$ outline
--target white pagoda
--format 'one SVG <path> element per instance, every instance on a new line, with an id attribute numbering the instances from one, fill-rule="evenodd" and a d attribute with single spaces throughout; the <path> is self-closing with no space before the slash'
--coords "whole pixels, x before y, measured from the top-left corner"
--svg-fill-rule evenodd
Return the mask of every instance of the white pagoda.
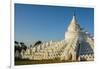
<path id="1" fill-rule="evenodd" d="M 92 38 L 89 37 L 86 32 L 83 31 L 77 22 L 76 17 L 77 16 L 73 15 L 72 19 L 68 27 L 68 29 L 65 33 L 65 39 L 60 41 L 52 41 L 43 43 L 36 46 L 34 46 L 30 48 L 29 47 L 26 51 L 22 51 L 21 54 L 23 59 L 38 60 L 45 60 L 59 58 L 62 62 L 62 60 L 69 61 L 82 61 L 86 60 L 87 61 L 94 60 L 94 40 L 93 42 Z"/>

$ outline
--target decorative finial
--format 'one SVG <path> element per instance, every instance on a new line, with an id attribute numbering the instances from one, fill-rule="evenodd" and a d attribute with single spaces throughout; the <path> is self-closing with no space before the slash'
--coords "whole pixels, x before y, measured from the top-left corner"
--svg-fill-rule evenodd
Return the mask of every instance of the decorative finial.
<path id="1" fill-rule="evenodd" d="M 76 8 L 74 8 L 73 16 L 75 16 L 76 10 Z"/>

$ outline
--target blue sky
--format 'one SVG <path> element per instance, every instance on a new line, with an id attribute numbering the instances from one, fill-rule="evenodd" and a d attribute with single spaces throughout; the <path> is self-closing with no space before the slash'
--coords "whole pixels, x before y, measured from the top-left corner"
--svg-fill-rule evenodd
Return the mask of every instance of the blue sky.
<path id="1" fill-rule="evenodd" d="M 92 8 L 83 8 L 77 7 L 76 10 L 75 9 L 75 7 L 67 7 L 53 6 L 39 5 L 23 4 L 15 4 L 15 40 L 19 41 L 23 41 L 24 42 L 28 40 L 30 41 L 39 40 L 43 40 L 47 41 L 52 40 L 60 40 L 64 39 L 64 35 L 67 30 L 68 25 L 69 25 L 73 15 L 74 11 L 75 10 L 76 20 L 77 18 L 78 24 L 80 24 L 82 28 L 92 34 L 94 33 L 94 9 Z"/>

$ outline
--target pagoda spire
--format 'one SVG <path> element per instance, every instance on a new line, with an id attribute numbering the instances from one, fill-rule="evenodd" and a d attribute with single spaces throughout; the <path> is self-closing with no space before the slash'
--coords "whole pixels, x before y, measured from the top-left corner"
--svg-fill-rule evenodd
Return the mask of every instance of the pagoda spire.
<path id="1" fill-rule="evenodd" d="M 80 30 L 80 27 L 78 23 L 77 24 L 76 13 L 76 8 L 74 8 L 73 12 L 72 21 L 71 19 L 70 23 L 68 27 L 68 30 L 67 31 L 73 32 L 77 31 L 76 32 Z"/>
<path id="2" fill-rule="evenodd" d="M 76 13 L 76 8 L 74 8 L 73 13 L 73 15 L 69 25 L 67 31 L 65 33 L 65 39 L 69 38 L 67 39 L 69 39 L 71 35 L 71 38 L 74 33 L 76 34 L 77 33 L 78 34 L 80 30 L 80 27 L 78 23 L 77 24 Z"/>

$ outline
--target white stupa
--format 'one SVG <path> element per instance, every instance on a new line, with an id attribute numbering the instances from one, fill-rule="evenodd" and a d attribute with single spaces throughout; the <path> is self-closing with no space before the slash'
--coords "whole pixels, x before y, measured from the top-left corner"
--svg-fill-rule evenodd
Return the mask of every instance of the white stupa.
<path id="1" fill-rule="evenodd" d="M 70 23 L 66 32 L 65 33 L 65 39 L 63 40 L 54 42 L 52 41 L 44 43 L 41 44 L 34 47 L 34 46 L 28 49 L 23 53 L 22 54 L 22 58 L 27 58 L 31 60 L 40 60 L 51 59 L 60 58 L 60 60 L 70 61 L 74 61 L 89 60 L 93 60 L 94 58 L 94 49 L 93 51 L 94 47 L 94 43 L 92 39 L 88 37 L 86 33 L 82 31 L 78 23 L 77 22 L 76 17 L 74 14 Z"/>
<path id="2" fill-rule="evenodd" d="M 68 29 L 66 33 L 65 31 L 65 40 L 67 44 L 65 51 L 63 52 L 63 56 L 65 57 L 62 57 L 67 59 L 67 60 L 71 57 L 73 58 L 70 60 L 78 60 L 76 59 L 81 60 L 86 60 L 84 59 L 89 60 L 93 60 L 94 56 L 94 50 L 93 52 L 94 47 L 94 43 L 92 39 L 85 33 L 87 32 L 83 32 L 81 29 L 80 25 L 77 23 L 76 16 L 74 15 L 71 21 L 69 27 L 68 25 Z M 67 54 L 71 55 L 69 56 L 64 56 Z M 70 51 L 67 51 L 68 50 Z"/>

